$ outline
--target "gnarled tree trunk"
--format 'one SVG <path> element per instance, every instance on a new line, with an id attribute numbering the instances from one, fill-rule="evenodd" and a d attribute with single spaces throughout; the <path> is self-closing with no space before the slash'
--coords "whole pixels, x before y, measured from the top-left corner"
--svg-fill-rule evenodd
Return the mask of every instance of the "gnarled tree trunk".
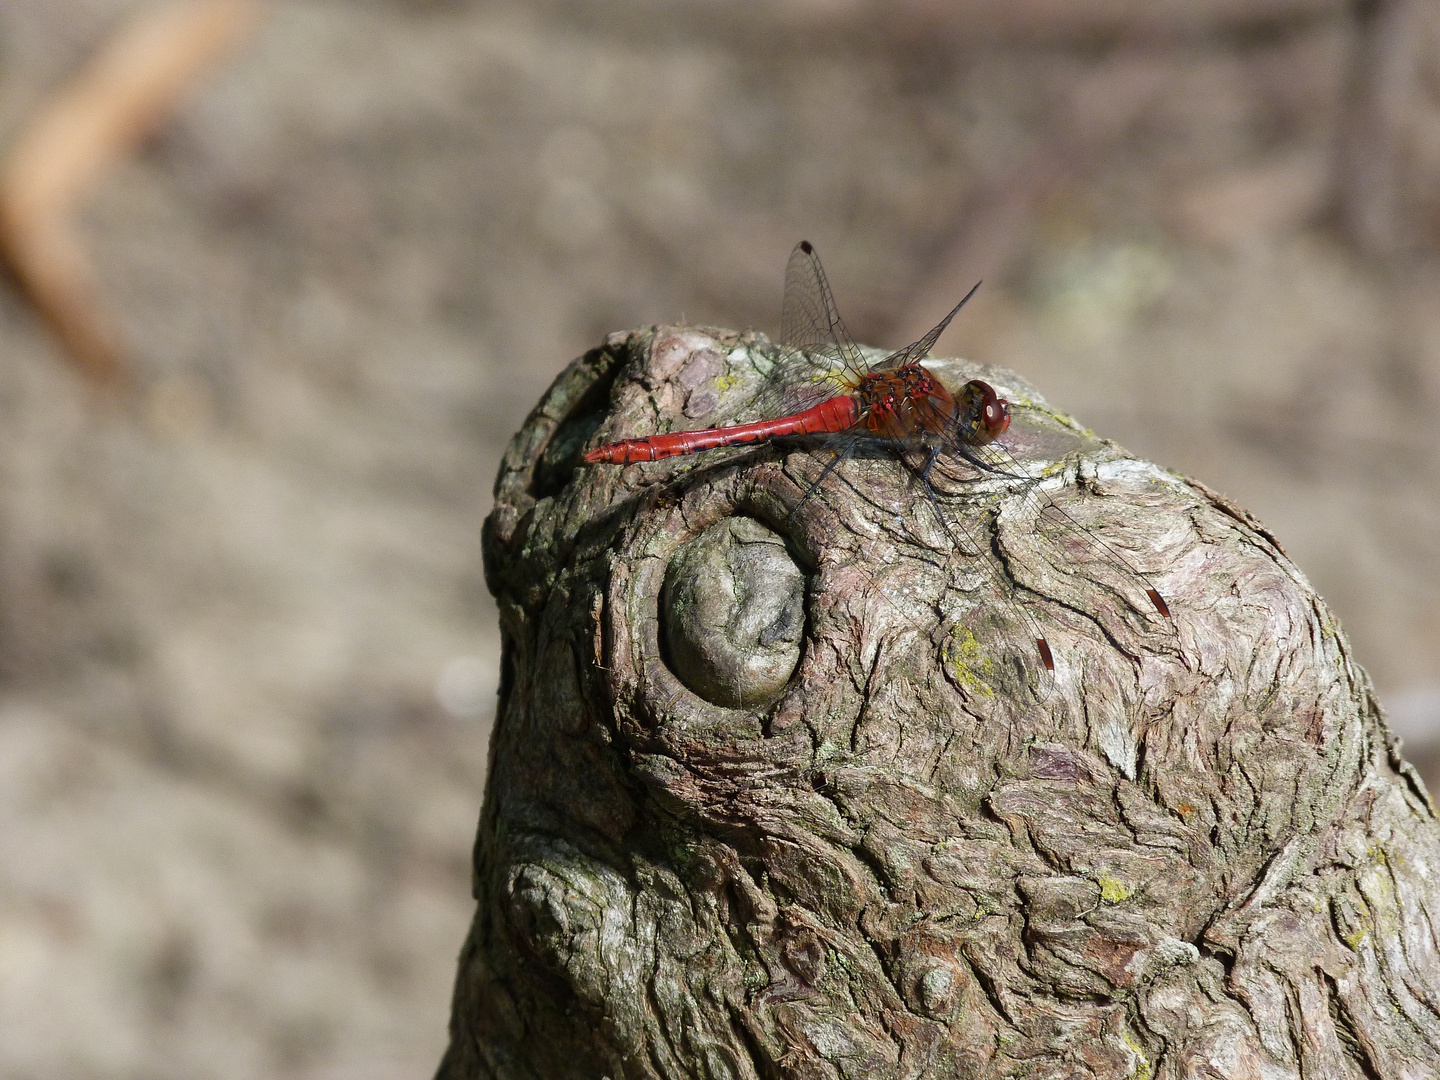
<path id="1" fill-rule="evenodd" d="M 931 365 L 952 386 L 983 373 L 1016 407 L 1006 444 L 1038 482 L 978 475 L 942 460 L 932 501 L 906 463 L 885 455 L 847 460 L 806 497 L 831 455 L 802 443 L 721 451 L 630 467 L 578 465 L 583 444 L 742 419 L 777 355 L 761 335 L 665 327 L 615 336 L 567 369 L 509 447 L 485 537 L 486 571 L 501 608 L 505 650 L 500 708 L 475 856 L 476 917 L 461 959 L 443 1080 L 633 1077 L 1311 1077 L 1360 1079 L 1440 1076 L 1440 833 L 1428 794 L 1404 761 L 1332 615 L 1267 531 L 1221 497 L 1082 431 L 1012 374 L 948 360 Z M 1165 594 L 1174 618 L 1159 617 L 1126 559 Z M 1055 653 L 1051 675 L 1036 655 L 1037 628 Z"/>

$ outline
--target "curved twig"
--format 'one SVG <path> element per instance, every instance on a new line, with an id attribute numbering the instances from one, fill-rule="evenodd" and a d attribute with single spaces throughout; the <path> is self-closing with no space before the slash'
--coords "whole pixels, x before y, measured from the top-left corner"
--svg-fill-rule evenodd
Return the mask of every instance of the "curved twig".
<path id="1" fill-rule="evenodd" d="M 81 202 L 107 172 L 127 156 L 168 117 L 191 84 L 232 51 L 256 24 L 261 0 L 185 0 L 152 10 L 116 33 L 78 74 L 56 91 L 15 138 L 0 170 L 0 250 L 23 288 L 85 374 L 93 383 L 114 386 L 124 382 L 125 371 L 118 333 L 96 298 L 90 262 L 80 238 L 77 220 Z"/>

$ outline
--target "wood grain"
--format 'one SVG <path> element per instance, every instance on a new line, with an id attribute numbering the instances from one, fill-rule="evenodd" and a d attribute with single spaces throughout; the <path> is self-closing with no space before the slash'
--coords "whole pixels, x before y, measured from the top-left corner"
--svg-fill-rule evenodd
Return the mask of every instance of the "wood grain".
<path id="1" fill-rule="evenodd" d="M 1327 608 L 1263 526 L 1221 497 L 1083 430 L 1012 373 L 949 360 L 932 365 L 947 382 L 983 376 L 1016 405 L 1009 448 L 1044 480 L 1045 495 L 1134 561 L 1169 598 L 1174 624 L 1156 619 L 1109 566 L 1044 530 L 1022 483 L 944 470 L 942 502 L 966 541 L 955 545 L 903 465 L 884 457 L 846 463 L 795 513 L 790 512 L 827 457 L 799 443 L 625 467 L 576 468 L 582 444 L 741 418 L 776 354 L 760 334 L 664 327 L 618 335 L 568 368 L 510 445 L 485 537 L 488 580 L 501 608 L 506 672 L 476 853 L 477 914 L 460 966 L 444 1080 L 535 1077 L 1391 1077 L 1435 1075 L 1440 964 L 1428 929 L 1440 915 L 1440 830 L 1422 782 L 1400 757 L 1367 681 Z M 804 642 L 789 685 L 774 703 L 750 709 L 720 703 L 664 642 L 673 579 L 734 542 L 714 525 L 730 519 L 781 537 L 805 582 Z M 722 358 L 713 413 L 687 417 L 687 368 Z M 1053 684 L 1039 683 L 1020 606 L 1055 647 Z M 743 576 L 743 559 L 714 577 Z"/>

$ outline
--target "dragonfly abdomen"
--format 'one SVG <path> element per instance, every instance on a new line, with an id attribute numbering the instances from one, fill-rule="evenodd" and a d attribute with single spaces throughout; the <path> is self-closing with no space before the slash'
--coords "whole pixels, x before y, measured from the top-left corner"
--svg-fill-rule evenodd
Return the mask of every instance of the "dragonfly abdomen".
<path id="1" fill-rule="evenodd" d="M 605 445 L 586 452 L 583 459 L 588 463 L 631 464 L 698 452 L 718 447 L 757 442 L 776 437 L 843 432 L 854 425 L 858 415 L 855 401 L 851 397 L 842 395 L 829 398 L 806 410 L 783 417 L 723 427 L 653 436 L 647 438 L 627 440 Z"/>

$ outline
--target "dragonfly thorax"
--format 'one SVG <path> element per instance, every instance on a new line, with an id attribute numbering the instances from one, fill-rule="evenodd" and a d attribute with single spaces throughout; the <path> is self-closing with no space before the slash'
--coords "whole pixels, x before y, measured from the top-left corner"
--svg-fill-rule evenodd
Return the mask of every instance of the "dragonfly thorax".
<path id="1" fill-rule="evenodd" d="M 956 403 L 946 388 L 918 363 L 909 363 L 893 370 L 869 371 L 860 376 L 851 395 L 857 405 L 858 425 L 881 437 L 911 442 L 946 435 L 954 424 Z"/>
<path id="2" fill-rule="evenodd" d="M 940 447 L 956 443 L 974 446 L 990 443 L 1007 429 L 1010 418 L 1008 405 L 989 384 L 981 380 L 970 380 L 955 397 L 925 367 L 912 362 L 894 369 L 865 372 L 855 384 L 851 396 L 856 406 L 856 426 L 882 438 L 910 444 L 920 443 Z"/>

